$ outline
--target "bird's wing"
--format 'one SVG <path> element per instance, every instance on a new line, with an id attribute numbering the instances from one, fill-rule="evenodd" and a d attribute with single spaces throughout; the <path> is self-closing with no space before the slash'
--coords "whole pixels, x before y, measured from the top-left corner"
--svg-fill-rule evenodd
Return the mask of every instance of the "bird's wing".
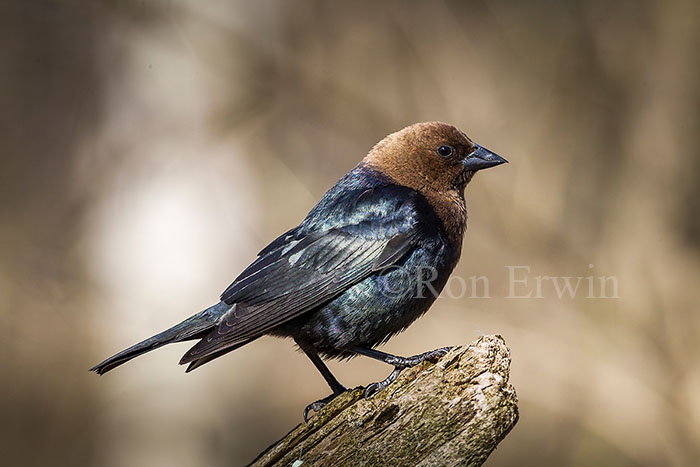
<path id="1" fill-rule="evenodd" d="M 222 294 L 222 301 L 233 306 L 222 318 L 210 333 L 185 354 L 180 363 L 187 363 L 255 338 L 333 298 L 371 274 L 399 261 L 415 244 L 417 229 L 414 216 L 407 215 L 405 209 L 388 209 L 386 215 L 379 216 L 368 210 L 368 215 L 353 224 L 337 226 L 325 231 L 301 234 L 293 230 L 276 240 L 277 245 L 264 250 L 259 258 L 244 271 Z"/>

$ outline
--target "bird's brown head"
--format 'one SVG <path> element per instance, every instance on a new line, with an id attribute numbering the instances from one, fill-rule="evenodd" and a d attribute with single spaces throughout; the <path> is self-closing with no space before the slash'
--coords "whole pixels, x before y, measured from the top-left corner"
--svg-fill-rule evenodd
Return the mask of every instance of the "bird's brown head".
<path id="1" fill-rule="evenodd" d="M 463 132 L 451 125 L 439 122 L 425 122 L 409 126 L 384 138 L 368 154 L 363 161 L 366 165 L 387 175 L 400 184 L 414 189 L 424 194 L 433 193 L 462 192 L 476 171 L 504 163 L 506 160 L 471 141 Z"/>

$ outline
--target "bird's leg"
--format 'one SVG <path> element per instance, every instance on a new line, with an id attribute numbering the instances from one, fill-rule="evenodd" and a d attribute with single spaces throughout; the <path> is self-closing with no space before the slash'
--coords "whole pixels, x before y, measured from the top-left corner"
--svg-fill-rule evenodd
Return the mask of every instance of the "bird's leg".
<path id="1" fill-rule="evenodd" d="M 336 397 L 347 390 L 333 375 L 325 364 L 321 359 L 316 351 L 302 345 L 295 339 L 296 343 L 305 353 L 322 375 L 328 384 L 332 391 L 332 394 L 323 399 L 318 400 L 308 405 L 304 410 L 303 417 L 305 422 L 307 422 L 309 411 L 318 412 Z"/>
<path id="2" fill-rule="evenodd" d="M 444 347 L 410 357 L 402 357 L 389 354 L 376 350 L 359 347 L 355 347 L 350 350 L 356 353 L 381 361 L 394 366 L 394 370 L 385 380 L 368 385 L 365 390 L 364 397 L 368 397 L 380 390 L 386 387 L 395 381 L 402 369 L 420 364 L 425 361 L 430 361 L 438 359 L 448 353 L 451 347 Z"/>

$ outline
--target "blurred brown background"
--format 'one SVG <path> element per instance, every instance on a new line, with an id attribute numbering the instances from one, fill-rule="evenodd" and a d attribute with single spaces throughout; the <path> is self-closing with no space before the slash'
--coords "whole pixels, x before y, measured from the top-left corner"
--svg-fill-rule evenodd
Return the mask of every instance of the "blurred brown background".
<path id="1" fill-rule="evenodd" d="M 208 306 L 269 240 L 299 222 L 318 198 L 382 136 L 415 121 L 444 120 L 462 128 L 477 141 L 509 159 L 511 164 L 478 175 L 467 190 L 470 226 L 457 276 L 488 275 L 491 299 L 441 298 L 426 316 L 383 348 L 393 353 L 412 354 L 444 345 L 470 342 L 483 333 L 502 333 L 513 352 L 512 380 L 520 397 L 521 421 L 487 463 L 493 465 L 700 466 L 700 131 L 700 4 L 695 1 L 471 1 L 467 2 L 157 1 L 16 1 L 0 2 L 0 298 L 0 375 L 0 457 L 3 465 L 216 466 L 244 464 L 300 421 L 303 407 L 329 391 L 311 363 L 287 341 L 265 338 L 186 376 L 176 363 L 188 344 L 167 347 L 100 378 L 86 371 L 93 363 Z M 508 265 L 529 265 L 532 276 L 615 276 L 619 283 L 619 299 L 558 298 L 550 287 L 541 299 L 508 299 Z M 348 387 L 384 378 L 390 369 L 365 358 L 330 366 Z"/>

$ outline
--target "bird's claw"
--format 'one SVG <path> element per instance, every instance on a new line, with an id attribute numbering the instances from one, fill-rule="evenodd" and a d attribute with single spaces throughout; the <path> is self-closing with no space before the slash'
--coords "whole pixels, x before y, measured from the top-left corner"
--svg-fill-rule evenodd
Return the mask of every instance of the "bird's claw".
<path id="1" fill-rule="evenodd" d="M 405 367 L 399 367 L 397 366 L 387 378 L 382 381 L 369 384 L 366 388 L 364 392 L 364 398 L 368 398 L 375 393 L 385 388 L 395 381 L 401 371 Z"/>
<path id="2" fill-rule="evenodd" d="M 317 413 L 325 407 L 329 403 L 338 396 L 341 392 L 334 393 L 330 395 L 323 399 L 318 400 L 308 405 L 304 410 L 303 414 L 304 422 L 308 422 L 309 416 L 308 416 L 311 411 Z"/>

